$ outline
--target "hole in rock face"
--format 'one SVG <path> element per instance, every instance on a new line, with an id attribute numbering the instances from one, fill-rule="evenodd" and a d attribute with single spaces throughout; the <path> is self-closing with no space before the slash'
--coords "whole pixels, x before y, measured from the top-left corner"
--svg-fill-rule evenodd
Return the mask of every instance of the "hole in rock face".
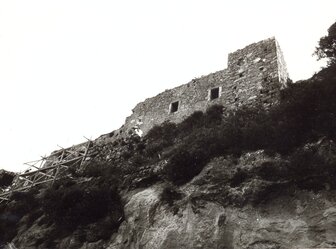
<path id="1" fill-rule="evenodd" d="M 171 103 L 170 109 L 170 113 L 173 113 L 178 111 L 179 105 L 179 101 L 178 101 Z"/>
<path id="2" fill-rule="evenodd" d="M 230 187 L 237 187 L 243 183 L 248 177 L 248 174 L 245 172 L 241 170 L 238 170 L 231 180 L 230 185 Z"/>
<path id="3" fill-rule="evenodd" d="M 244 61 L 243 58 L 239 58 L 237 64 L 239 66 L 241 66 L 242 65 Z"/>
<path id="4" fill-rule="evenodd" d="M 214 88 L 210 90 L 210 100 L 213 100 L 219 98 L 219 88 L 217 87 L 218 88 Z"/>

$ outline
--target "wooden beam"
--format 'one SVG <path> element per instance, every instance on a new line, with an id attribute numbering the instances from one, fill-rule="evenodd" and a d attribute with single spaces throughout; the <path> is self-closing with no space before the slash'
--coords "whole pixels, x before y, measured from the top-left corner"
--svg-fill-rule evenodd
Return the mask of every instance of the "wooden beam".
<path id="1" fill-rule="evenodd" d="M 86 158 L 87 155 L 90 147 L 91 142 L 90 139 L 87 143 L 87 147 L 86 148 L 85 153 L 81 161 L 80 166 L 81 167 Z"/>
<path id="2" fill-rule="evenodd" d="M 31 183 L 33 183 L 33 181 L 27 178 L 23 177 L 19 180 L 27 181 Z"/>
<path id="3" fill-rule="evenodd" d="M 46 167 L 45 168 L 41 168 L 37 170 L 21 174 L 18 176 L 23 176 L 33 174 L 40 171 L 43 171 L 55 168 L 58 166 L 56 165 L 52 166 Z"/>
<path id="4" fill-rule="evenodd" d="M 23 186 L 23 187 L 15 189 L 16 190 L 14 190 L 10 192 L 19 191 L 25 190 L 31 188 L 31 186 Z M 50 179 L 46 180 L 40 182 L 36 182 L 35 185 L 36 186 L 41 184 L 46 183 L 53 181 L 53 179 Z"/>
<path id="5" fill-rule="evenodd" d="M 79 152 L 75 150 L 72 150 L 73 147 L 72 147 L 68 149 L 65 149 L 65 153 L 66 152 L 75 156 L 79 156 L 78 155 Z"/>
<path id="6" fill-rule="evenodd" d="M 39 170 L 39 171 L 33 171 L 37 173 L 37 175 L 40 174 L 44 175 L 48 177 L 53 177 L 53 176 L 48 174 L 41 171 L 40 170 L 41 169 L 34 166 L 35 168 Z M 42 167 L 42 169 L 43 169 L 43 168 Z"/>
<path id="7" fill-rule="evenodd" d="M 8 195 L 8 193 L 7 193 L 3 194 L 1 194 L 0 197 L 0 199 L 6 199 L 9 200 L 5 197 L 3 197 Z"/>
<path id="8" fill-rule="evenodd" d="M 0 197 L 0 200 L 3 201 L 8 201 L 9 199 L 5 197 Z"/>
<path id="9" fill-rule="evenodd" d="M 70 166 L 67 164 L 71 163 L 70 164 L 75 162 L 83 158 L 83 156 L 79 156 L 79 157 L 74 158 L 64 162 L 60 162 L 59 165 L 61 165 Z"/>
<path id="10" fill-rule="evenodd" d="M 25 163 L 23 164 L 31 166 L 29 164 L 35 163 L 33 164 L 35 164 L 39 162 L 40 161 L 42 160 L 40 158 L 39 160 L 31 161 Z"/>
<path id="11" fill-rule="evenodd" d="M 89 149 L 91 145 L 91 142 L 88 138 L 88 142 L 83 143 L 76 146 L 77 147 L 81 146 L 85 146 L 85 150 L 84 153 L 80 151 L 73 150 L 74 146 L 67 149 L 62 148 L 62 150 L 51 153 L 51 155 L 47 157 L 42 157 L 42 159 L 24 163 L 32 169 L 34 168 L 35 170 L 18 174 L 15 177 L 8 193 L 4 193 L 6 196 L 12 193 L 12 191 L 18 191 L 25 190 L 33 186 L 38 185 L 49 182 L 55 182 L 60 174 L 62 172 L 72 166 L 78 163 L 82 165 L 86 158 L 89 152 Z M 51 166 L 43 167 L 46 162 L 51 162 Z M 29 184 L 26 186 L 24 185 Z"/>
<path id="12" fill-rule="evenodd" d="M 59 172 L 60 167 L 57 167 L 54 179 L 53 178 L 52 186 L 56 180 L 57 176 Z"/>
<path id="13" fill-rule="evenodd" d="M 35 182 L 40 181 L 45 179 L 49 179 L 52 178 L 44 175 L 39 175 L 38 172 L 35 176 Z"/>

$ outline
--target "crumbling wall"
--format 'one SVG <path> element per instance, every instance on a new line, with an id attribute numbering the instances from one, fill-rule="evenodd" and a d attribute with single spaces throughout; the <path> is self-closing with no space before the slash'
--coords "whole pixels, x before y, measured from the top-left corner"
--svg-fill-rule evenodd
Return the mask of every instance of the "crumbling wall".
<path id="1" fill-rule="evenodd" d="M 234 52 L 229 54 L 228 61 L 228 68 L 193 80 L 188 83 L 166 91 L 161 93 L 138 104 L 133 110 L 133 114 L 127 118 L 125 124 L 117 133 L 125 133 L 132 129 L 145 133 L 149 131 L 154 125 L 160 124 L 166 121 L 180 122 L 186 117 L 198 110 L 203 111 L 209 106 L 215 104 L 221 104 L 227 109 L 233 109 L 243 105 L 252 105 L 259 102 L 265 106 L 269 106 L 278 102 L 279 98 L 280 89 L 286 87 L 287 75 L 286 65 L 279 47 L 275 38 L 271 38 L 247 46 Z M 211 89 L 214 89 L 214 96 L 219 98 L 212 98 Z"/>
<path id="2" fill-rule="evenodd" d="M 160 124 L 168 120 L 175 122 L 181 122 L 186 117 L 193 113 L 196 110 L 204 111 L 208 106 L 214 103 L 218 103 L 220 99 L 219 98 L 213 101 L 208 101 L 209 95 L 209 89 L 213 87 L 219 86 L 219 83 L 223 83 L 228 80 L 226 71 L 222 70 L 191 81 L 188 83 L 164 92 L 152 98 L 147 99 L 143 102 L 139 103 L 133 110 L 133 114 L 127 118 L 125 125 L 127 130 L 137 124 L 143 132 L 147 132 L 152 127 L 156 124 Z M 175 112 L 171 112 L 171 103 L 178 102 L 178 110 Z"/>

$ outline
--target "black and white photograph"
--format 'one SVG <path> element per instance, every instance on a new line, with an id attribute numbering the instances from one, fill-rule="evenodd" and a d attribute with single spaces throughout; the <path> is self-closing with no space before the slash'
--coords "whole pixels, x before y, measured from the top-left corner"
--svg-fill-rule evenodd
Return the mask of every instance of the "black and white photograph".
<path id="1" fill-rule="evenodd" d="M 336 0 L 238 0 L 234 1 L 214 0 L 97 0 L 0 0 L 0 249 L 325 249 L 336 248 Z"/>

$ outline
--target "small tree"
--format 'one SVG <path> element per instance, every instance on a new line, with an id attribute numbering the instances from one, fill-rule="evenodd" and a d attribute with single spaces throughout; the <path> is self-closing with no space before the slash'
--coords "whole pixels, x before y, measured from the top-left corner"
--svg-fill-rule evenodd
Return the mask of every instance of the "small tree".
<path id="1" fill-rule="evenodd" d="M 5 188 L 11 185 L 13 180 L 15 176 L 15 174 L 11 172 L 6 171 L 1 169 L 0 172 L 0 186 L 1 188 Z"/>
<path id="2" fill-rule="evenodd" d="M 320 38 L 319 45 L 316 49 L 314 53 L 318 58 L 318 60 L 324 58 L 328 59 L 328 65 L 335 65 L 336 63 L 336 22 L 330 26 L 328 30 L 328 35 Z"/>

